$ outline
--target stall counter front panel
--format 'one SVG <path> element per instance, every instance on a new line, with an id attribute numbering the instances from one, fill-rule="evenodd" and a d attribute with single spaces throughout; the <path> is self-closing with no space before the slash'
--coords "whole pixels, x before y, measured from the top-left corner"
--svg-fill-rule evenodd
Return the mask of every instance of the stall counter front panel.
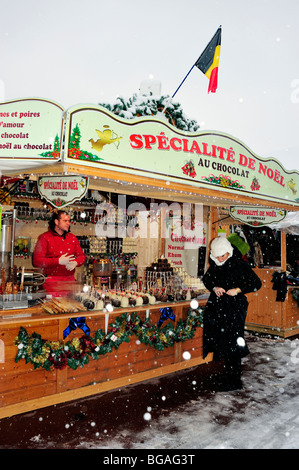
<path id="1" fill-rule="evenodd" d="M 41 311 L 41 307 L 33 307 L 25 311 L 30 317 L 17 318 L 18 311 L 11 316 L 6 311 L 0 320 L 1 330 L 0 334 L 2 369 L 0 380 L 0 418 L 14 415 L 55 404 L 96 394 L 195 366 L 212 360 L 212 354 L 203 359 L 202 354 L 202 327 L 190 312 L 190 302 L 167 303 L 117 310 L 108 314 L 98 311 L 86 311 L 81 314 L 74 330 L 71 325 L 74 314 L 47 315 Z M 164 326 L 171 325 L 172 333 L 164 338 L 157 338 L 158 328 L 162 308 L 170 308 L 175 318 L 164 320 L 159 332 L 163 331 Z M 87 354 L 87 349 L 91 346 L 88 341 L 95 343 L 96 338 L 100 339 L 98 343 L 102 349 L 101 354 L 93 347 L 94 354 Z M 54 353 L 49 357 L 49 342 Z M 67 365 L 64 362 L 67 355 L 71 359 Z M 134 329 L 134 321 L 139 329 L 139 334 Z M 200 299 L 199 304 L 204 305 L 206 301 Z M 172 335 L 177 338 L 172 344 Z M 34 356 L 32 349 L 36 348 Z M 165 340 L 164 347 L 160 346 Z"/>

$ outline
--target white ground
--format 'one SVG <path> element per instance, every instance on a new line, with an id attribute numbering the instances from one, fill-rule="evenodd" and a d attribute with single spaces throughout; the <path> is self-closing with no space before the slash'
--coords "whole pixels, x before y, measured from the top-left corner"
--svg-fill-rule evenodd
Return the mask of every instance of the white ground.
<path id="1" fill-rule="evenodd" d="M 151 417 L 150 408 L 146 411 L 149 425 L 133 438 L 129 436 L 133 449 L 299 449 L 299 339 L 285 340 L 257 337 L 250 345 L 251 354 L 243 360 L 243 390 L 228 393 L 212 392 L 208 396 L 201 396 L 167 415 L 155 419 Z M 102 442 L 96 436 L 96 427 L 97 423 L 93 423 L 95 430 L 95 437 L 92 441 L 81 439 L 76 447 L 83 449 L 124 449 L 123 444 L 126 435 L 126 430 L 122 429 L 120 438 Z M 165 397 L 162 389 L 161 399 L 165 408 Z"/>

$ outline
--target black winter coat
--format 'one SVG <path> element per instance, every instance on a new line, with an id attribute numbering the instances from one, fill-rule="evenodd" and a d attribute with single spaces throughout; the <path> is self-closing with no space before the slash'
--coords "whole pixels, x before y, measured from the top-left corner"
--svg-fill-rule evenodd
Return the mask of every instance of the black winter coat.
<path id="1" fill-rule="evenodd" d="M 239 251 L 234 247 L 233 255 L 221 266 L 217 266 L 214 261 L 210 258 L 210 266 L 203 278 L 203 282 L 206 287 L 211 293 L 204 311 L 203 324 L 203 358 L 210 352 L 214 353 L 213 357 L 216 361 L 221 359 L 240 358 L 249 354 L 249 350 L 244 338 L 244 328 L 248 305 L 248 302 L 245 294 L 259 290 L 262 284 L 259 278 L 251 268 L 247 262 L 243 260 Z M 242 292 L 235 296 L 231 296 L 224 294 L 219 298 L 212 289 L 215 287 L 221 287 L 227 290 L 239 287 Z"/>

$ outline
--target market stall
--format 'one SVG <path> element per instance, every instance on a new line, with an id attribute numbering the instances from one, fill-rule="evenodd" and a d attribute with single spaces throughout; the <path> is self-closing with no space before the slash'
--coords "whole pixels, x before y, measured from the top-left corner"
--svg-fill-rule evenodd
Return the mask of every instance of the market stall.
<path id="1" fill-rule="evenodd" d="M 297 172 L 286 172 L 278 162 L 260 159 L 237 139 L 219 132 L 191 132 L 179 130 L 160 117 L 138 118 L 130 120 L 118 117 L 100 106 L 78 106 L 61 113 L 61 130 L 52 130 L 40 140 L 37 131 L 31 139 L 32 120 L 43 119 L 43 112 L 37 100 L 25 103 L 30 124 L 23 144 L 14 148 L 16 137 L 6 135 L 1 152 L 5 173 L 2 192 L 2 234 L 8 233 L 2 249 L 2 310 L 0 314 L 1 336 L 0 345 L 2 368 L 0 417 L 6 416 L 120 387 L 212 360 L 212 355 L 202 359 L 202 313 L 208 294 L 200 278 L 207 266 L 209 241 L 220 233 L 221 209 L 239 205 L 265 207 L 271 212 L 297 211 L 299 206 L 296 198 Z M 71 299 L 48 298 L 44 292 L 42 274 L 32 266 L 32 254 L 39 235 L 47 229 L 49 218 L 54 208 L 65 208 L 72 216 L 72 231 L 78 238 L 87 258 L 85 264 L 76 270 L 76 284 Z M 25 114 L 23 101 L 4 104 L 1 109 L 11 124 Z M 250 299 L 251 305 L 262 305 L 262 323 L 268 312 L 256 293 Z M 38 165 L 27 166 L 32 156 L 23 153 L 25 144 L 37 158 Z M 297 306 L 290 306 L 293 323 Z M 269 285 L 265 282 L 264 295 L 270 295 Z M 51 148 L 44 148 L 50 136 L 52 140 Z M 16 171 L 14 165 L 16 160 L 21 167 Z"/>

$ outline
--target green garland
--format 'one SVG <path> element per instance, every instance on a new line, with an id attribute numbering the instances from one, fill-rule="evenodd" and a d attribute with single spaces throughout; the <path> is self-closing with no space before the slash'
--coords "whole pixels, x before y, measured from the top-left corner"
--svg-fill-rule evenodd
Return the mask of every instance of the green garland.
<path id="1" fill-rule="evenodd" d="M 152 323 L 149 318 L 143 322 L 135 312 L 130 317 L 128 313 L 123 314 L 115 319 L 114 323 L 110 324 L 111 329 L 106 333 L 101 329 L 97 330 L 94 337 L 85 335 L 80 338 L 74 338 L 70 341 L 65 342 L 61 341 L 51 341 L 43 339 L 40 335 L 34 332 L 31 336 L 28 334 L 25 328 L 21 327 L 18 335 L 13 342 L 19 348 L 15 358 L 15 363 L 24 358 L 27 363 L 32 363 L 35 369 L 40 367 L 50 371 L 52 366 L 56 369 L 63 369 L 68 366 L 75 370 L 89 363 L 89 358 L 96 360 L 102 355 L 112 352 L 113 348 L 117 350 L 122 343 L 130 341 L 129 337 L 135 334 L 140 342 L 159 350 L 171 347 L 176 343 L 192 339 L 198 326 L 202 326 L 203 313 L 203 309 L 199 308 L 197 310 L 189 309 L 186 320 L 179 320 L 175 328 L 171 322 L 162 327 L 158 327 Z"/>
<path id="2" fill-rule="evenodd" d="M 190 119 L 186 116 L 180 103 L 173 101 L 169 95 L 163 95 L 159 97 L 155 96 L 154 97 L 151 92 L 147 94 L 142 95 L 135 93 L 129 98 L 119 97 L 116 100 L 113 104 L 102 102 L 99 104 L 115 114 L 126 119 L 132 119 L 141 116 L 155 116 L 162 112 L 170 124 L 181 130 L 191 132 L 196 132 L 200 127 L 194 119 Z"/>
<path id="3" fill-rule="evenodd" d="M 237 189 L 245 188 L 245 186 L 240 184 L 238 180 L 233 181 L 230 177 L 231 176 L 226 176 L 222 175 L 216 176 L 211 174 L 209 177 L 202 177 L 202 180 L 210 183 L 213 184 L 221 186 L 225 188 L 228 187 L 232 188 Z"/>

